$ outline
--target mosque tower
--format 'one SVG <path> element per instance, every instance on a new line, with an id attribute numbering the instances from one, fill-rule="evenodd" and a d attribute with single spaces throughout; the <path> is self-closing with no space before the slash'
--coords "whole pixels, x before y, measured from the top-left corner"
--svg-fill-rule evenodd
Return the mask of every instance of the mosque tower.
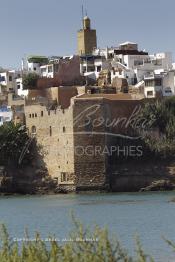
<path id="1" fill-rule="evenodd" d="M 81 55 L 91 55 L 93 51 L 93 49 L 97 47 L 97 41 L 96 30 L 92 29 L 91 28 L 91 21 L 89 17 L 87 16 L 86 15 L 83 19 L 83 29 L 79 30 L 78 33 L 78 54 Z"/>

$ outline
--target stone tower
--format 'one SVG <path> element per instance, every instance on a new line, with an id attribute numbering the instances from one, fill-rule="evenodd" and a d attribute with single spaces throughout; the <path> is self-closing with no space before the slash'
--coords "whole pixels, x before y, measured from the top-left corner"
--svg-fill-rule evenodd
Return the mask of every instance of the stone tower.
<path id="1" fill-rule="evenodd" d="M 83 30 L 82 28 L 79 32 L 78 30 L 78 54 L 81 55 L 88 55 L 92 54 L 93 49 L 97 47 L 97 43 L 96 30 L 92 29 L 91 28 L 91 22 L 90 18 L 86 16 L 83 20 Z"/>

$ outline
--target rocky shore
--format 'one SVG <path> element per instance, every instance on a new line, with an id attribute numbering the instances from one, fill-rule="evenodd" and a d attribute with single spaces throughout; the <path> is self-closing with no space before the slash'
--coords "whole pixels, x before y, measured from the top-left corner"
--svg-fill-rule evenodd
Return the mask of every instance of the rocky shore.
<path id="1" fill-rule="evenodd" d="M 140 192 L 155 191 L 168 191 L 175 190 L 175 182 L 167 179 L 163 180 L 160 180 L 152 182 L 149 186 L 146 187 L 141 189 Z"/>
<path id="2" fill-rule="evenodd" d="M 153 161 L 149 161 L 144 163 L 138 163 L 133 164 L 133 162 L 129 163 L 121 164 L 118 167 L 118 173 L 113 174 L 113 178 L 111 186 L 111 190 L 110 188 L 104 192 L 137 192 L 160 191 L 168 191 L 175 190 L 175 163 L 169 162 L 153 163 Z M 4 195 L 25 194 L 29 195 L 60 194 L 64 194 L 72 192 L 77 192 L 75 187 L 72 184 L 72 188 L 58 185 L 57 181 L 52 179 L 48 174 L 47 168 L 39 168 L 34 165 L 32 166 L 18 169 L 11 167 L 8 168 L 0 167 L 0 195 Z M 96 192 L 100 192 L 102 191 L 90 188 L 85 192 L 91 191 Z M 82 190 L 77 193 L 83 192 L 85 190 Z"/>

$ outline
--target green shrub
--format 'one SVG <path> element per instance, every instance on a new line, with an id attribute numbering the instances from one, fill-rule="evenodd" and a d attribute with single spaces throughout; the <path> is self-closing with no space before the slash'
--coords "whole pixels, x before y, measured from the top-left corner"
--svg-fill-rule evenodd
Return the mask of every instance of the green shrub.
<path id="1" fill-rule="evenodd" d="M 150 151 L 155 153 L 156 155 L 166 157 L 173 157 L 175 154 L 175 100 L 174 96 L 169 98 L 165 99 L 158 101 L 158 100 L 153 103 L 154 102 L 149 102 L 145 104 L 138 117 L 138 119 L 146 120 L 147 125 L 142 128 L 144 129 L 137 130 L 141 136 L 142 137 L 142 141 L 147 145 Z M 154 130 L 157 134 L 157 136 L 152 133 Z"/>
<path id="2" fill-rule="evenodd" d="M 20 124 L 16 125 L 12 122 L 8 122 L 10 123 L 6 123 L 0 127 L 0 165 L 6 166 L 11 165 L 18 166 L 19 164 L 27 162 L 31 160 L 32 156 L 32 143 L 33 141 L 28 136 L 26 127 Z"/>
<path id="3" fill-rule="evenodd" d="M 27 75 L 23 77 L 23 87 L 24 91 L 26 89 L 35 89 L 37 86 L 37 84 L 39 77 L 36 73 L 31 73 L 27 74 Z"/>

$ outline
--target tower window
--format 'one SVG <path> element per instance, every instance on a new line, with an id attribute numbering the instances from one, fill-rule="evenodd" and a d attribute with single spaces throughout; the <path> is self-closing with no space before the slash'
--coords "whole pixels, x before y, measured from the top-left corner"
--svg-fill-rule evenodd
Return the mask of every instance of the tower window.
<path id="1" fill-rule="evenodd" d="M 35 135 L 36 133 L 36 126 L 32 126 L 31 131 L 32 135 Z"/>
<path id="2" fill-rule="evenodd" d="M 62 173 L 61 174 L 61 182 L 66 182 L 67 178 L 66 180 L 66 173 L 64 172 Z"/>

